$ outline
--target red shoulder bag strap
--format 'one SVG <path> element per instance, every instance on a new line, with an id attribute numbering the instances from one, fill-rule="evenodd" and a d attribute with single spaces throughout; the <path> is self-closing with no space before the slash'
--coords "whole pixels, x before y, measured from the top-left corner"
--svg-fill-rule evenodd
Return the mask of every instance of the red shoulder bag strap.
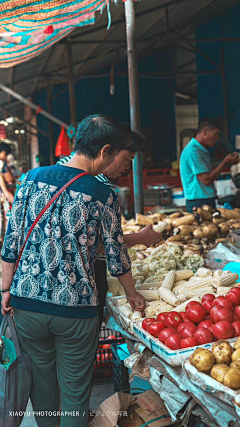
<path id="1" fill-rule="evenodd" d="M 38 215 L 31 226 L 27 235 L 24 243 L 19 254 L 17 262 L 15 268 L 14 275 L 17 269 L 23 252 L 29 237 L 32 231 L 37 223 L 47 210 L 60 195 L 63 191 L 78 179 L 86 175 L 90 175 L 89 174 L 88 172 L 84 172 L 80 174 L 79 174 L 74 177 L 61 188 L 52 198 L 42 210 Z"/>

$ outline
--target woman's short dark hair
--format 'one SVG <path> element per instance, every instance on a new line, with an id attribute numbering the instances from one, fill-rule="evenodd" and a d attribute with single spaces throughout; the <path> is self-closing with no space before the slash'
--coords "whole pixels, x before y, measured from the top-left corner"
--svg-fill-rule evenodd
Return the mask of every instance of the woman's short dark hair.
<path id="1" fill-rule="evenodd" d="M 11 150 L 8 144 L 4 142 L 0 142 L 0 152 L 5 151 L 6 153 L 6 155 L 11 154 Z"/>
<path id="2" fill-rule="evenodd" d="M 120 124 L 113 118 L 107 115 L 99 114 L 91 115 L 82 120 L 78 125 L 75 143 L 75 149 L 77 154 L 82 154 L 90 158 L 96 158 L 99 151 L 106 145 L 110 144 L 109 154 L 116 150 L 120 150 L 122 148 L 123 136 L 122 128 Z"/>
<path id="3" fill-rule="evenodd" d="M 143 149 L 147 142 L 147 138 L 142 134 L 138 132 L 132 131 L 127 125 L 123 124 L 122 123 L 124 137 L 123 138 L 122 150 L 127 150 L 132 153 L 138 152 L 139 151 Z"/>

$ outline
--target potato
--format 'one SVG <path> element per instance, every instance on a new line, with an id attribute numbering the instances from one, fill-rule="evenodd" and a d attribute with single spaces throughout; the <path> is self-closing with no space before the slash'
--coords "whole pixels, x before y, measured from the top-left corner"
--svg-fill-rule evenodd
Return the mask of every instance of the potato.
<path id="1" fill-rule="evenodd" d="M 220 211 L 221 217 L 227 219 L 227 220 L 234 219 L 238 219 L 240 216 L 238 211 L 226 209 L 220 208 L 217 210 Z"/>
<path id="2" fill-rule="evenodd" d="M 178 218 L 183 216 L 183 213 L 181 212 L 176 212 L 174 213 L 170 215 L 169 214 L 169 218 L 177 219 Z"/>
<path id="3" fill-rule="evenodd" d="M 213 224 L 218 225 L 224 223 L 225 223 L 225 219 L 224 219 L 220 217 L 221 218 L 213 218 L 212 220 Z"/>
<path id="4" fill-rule="evenodd" d="M 239 360 L 240 358 L 240 348 L 239 348 L 233 352 L 232 356 L 232 360 L 234 363 L 235 361 L 238 366 L 237 360 Z"/>
<path id="5" fill-rule="evenodd" d="M 224 377 L 226 373 L 230 368 L 225 364 L 219 363 L 221 364 L 218 364 L 214 365 L 210 373 L 211 377 L 217 381 L 221 383 L 223 383 L 224 379 Z"/>
<path id="6" fill-rule="evenodd" d="M 234 368 L 230 368 L 225 374 L 224 376 L 223 383 L 226 386 L 234 390 L 236 390 L 240 388 L 240 374 L 239 370 Z"/>
<path id="7" fill-rule="evenodd" d="M 193 214 L 189 214 L 180 218 L 175 219 L 172 224 L 173 227 L 179 227 L 181 225 L 192 225 L 195 220 L 195 216 Z"/>
<path id="8" fill-rule="evenodd" d="M 229 230 L 229 226 L 225 223 L 222 223 L 218 225 L 218 229 L 221 234 L 228 234 Z"/>
<path id="9" fill-rule="evenodd" d="M 199 226 L 191 225 L 182 225 L 177 228 L 179 231 L 178 235 L 179 234 L 183 236 L 191 235 L 193 231 L 197 229 L 198 227 Z"/>
<path id="10" fill-rule="evenodd" d="M 193 207 L 193 212 L 196 214 L 200 215 L 204 220 L 211 221 L 212 219 L 212 213 L 209 211 L 204 209 L 198 208 L 200 207 L 195 207 L 194 209 Z"/>
<path id="11" fill-rule="evenodd" d="M 224 364 L 229 365 L 232 360 L 232 356 L 233 350 L 231 346 L 228 341 L 224 340 L 220 340 L 215 343 L 214 344 L 212 348 L 212 353 L 214 354 L 215 360 L 217 364 Z"/>
<path id="12" fill-rule="evenodd" d="M 235 351 L 236 350 L 240 348 L 240 337 L 239 337 L 236 342 L 235 342 L 233 347 Z"/>
<path id="13" fill-rule="evenodd" d="M 196 349 L 190 359 L 190 363 L 200 372 L 207 372 L 211 370 L 215 362 L 215 358 L 211 351 L 204 349 Z"/>
<path id="14" fill-rule="evenodd" d="M 150 225 L 148 224 L 154 225 L 154 223 L 153 219 L 148 217 L 141 214 L 136 214 L 136 224 L 140 226 L 145 226 Z"/>
<path id="15" fill-rule="evenodd" d="M 230 368 L 231 368 L 239 369 L 240 371 L 240 369 L 238 366 L 237 368 L 236 362 L 231 362 L 230 364 Z"/>

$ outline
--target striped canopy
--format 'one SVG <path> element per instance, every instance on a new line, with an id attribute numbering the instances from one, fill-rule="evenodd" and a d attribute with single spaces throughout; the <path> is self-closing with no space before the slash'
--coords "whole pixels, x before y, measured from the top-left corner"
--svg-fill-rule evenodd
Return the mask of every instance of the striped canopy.
<path id="1" fill-rule="evenodd" d="M 28 60 L 40 54 L 46 49 L 63 38 L 70 33 L 77 27 L 95 23 L 95 12 L 100 11 L 108 4 L 109 0 L 16 0 L 0 0 L 0 68 L 6 68 L 11 67 Z"/>

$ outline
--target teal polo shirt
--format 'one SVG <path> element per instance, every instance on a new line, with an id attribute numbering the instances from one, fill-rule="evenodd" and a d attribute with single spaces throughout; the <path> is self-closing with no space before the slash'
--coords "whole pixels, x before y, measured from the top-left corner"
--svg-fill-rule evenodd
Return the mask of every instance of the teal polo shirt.
<path id="1" fill-rule="evenodd" d="M 196 139 L 192 138 L 185 148 L 184 148 L 180 157 L 180 174 L 183 187 L 184 191 L 185 198 L 188 200 L 215 198 L 216 196 L 216 192 L 215 187 L 213 183 L 208 186 L 204 185 L 198 178 L 198 175 L 204 173 L 208 173 L 212 171 L 211 161 L 209 151 L 200 144 Z"/>

